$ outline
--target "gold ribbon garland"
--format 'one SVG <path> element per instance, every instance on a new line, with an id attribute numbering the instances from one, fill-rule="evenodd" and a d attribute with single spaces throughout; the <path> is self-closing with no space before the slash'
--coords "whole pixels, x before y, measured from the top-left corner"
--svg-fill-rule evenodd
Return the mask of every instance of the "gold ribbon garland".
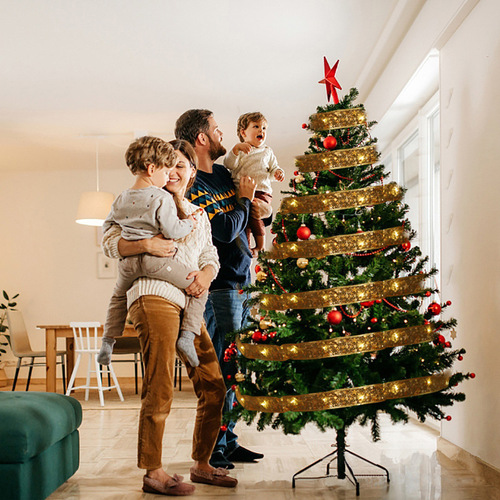
<path id="1" fill-rule="evenodd" d="M 381 230 L 364 232 L 312 240 L 308 240 L 292 242 L 284 242 L 273 246 L 271 250 L 265 253 L 264 257 L 271 260 L 290 258 L 323 258 L 327 256 L 359 252 L 384 248 L 391 245 L 400 245 L 408 240 L 408 235 L 404 228 L 400 226 L 399 227 L 389 228 Z"/>
<path id="2" fill-rule="evenodd" d="M 325 392 L 281 397 L 258 396 L 242 395 L 238 386 L 235 392 L 238 401 L 246 410 L 271 413 L 283 413 L 289 411 L 299 412 L 328 410 L 382 402 L 387 400 L 411 397 L 440 391 L 449 387 L 449 375 L 445 374 L 434 375 L 352 388 L 339 389 Z"/>
<path id="3" fill-rule="evenodd" d="M 427 277 L 423 274 L 387 280 L 356 285 L 339 287 L 327 289 L 293 293 L 285 293 L 280 295 L 268 294 L 262 294 L 259 299 L 262 309 L 267 310 L 308 309 L 314 309 L 330 307 L 373 300 L 383 297 L 403 296 L 422 292 L 422 282 Z"/>
<path id="4" fill-rule="evenodd" d="M 393 182 L 386 185 L 371 187 L 355 190 L 350 190 L 338 191 L 316 195 L 298 197 L 294 196 L 284 198 L 281 203 L 280 209 L 280 213 L 285 214 L 321 213 L 335 210 L 356 208 L 362 206 L 370 206 L 400 200 L 403 195 L 403 190 L 395 183 Z"/>
<path id="5" fill-rule="evenodd" d="M 300 172 L 312 172 L 337 169 L 352 167 L 360 165 L 365 165 L 375 163 L 379 159 L 375 146 L 367 146 L 359 148 L 346 149 L 306 155 L 296 157 L 296 165 Z"/>
<path id="6" fill-rule="evenodd" d="M 359 108 L 346 109 L 314 114 L 310 118 L 310 127 L 312 130 L 319 131 L 353 127 L 364 124 L 366 121 L 366 115 L 364 109 L 357 107 Z"/>
<path id="7" fill-rule="evenodd" d="M 243 343 L 239 337 L 236 341 L 236 346 L 243 356 L 249 359 L 255 359 L 269 361 L 304 360 L 321 359 L 375 351 L 395 347 L 433 341 L 434 333 L 430 325 L 418 325 L 409 327 L 351 336 L 332 338 L 331 339 L 293 344 L 271 345 Z"/>

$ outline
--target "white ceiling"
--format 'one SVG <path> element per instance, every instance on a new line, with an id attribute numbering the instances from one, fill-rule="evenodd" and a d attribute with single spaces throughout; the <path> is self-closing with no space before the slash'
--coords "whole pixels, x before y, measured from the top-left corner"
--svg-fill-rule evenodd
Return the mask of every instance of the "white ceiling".
<path id="1" fill-rule="evenodd" d="M 124 151 L 135 135 L 147 133 L 172 139 L 175 119 L 186 109 L 199 107 L 211 109 L 224 133 L 226 148 L 236 142 L 235 123 L 240 113 L 256 110 L 263 112 L 269 120 L 268 143 L 279 156 L 293 157 L 307 149 L 307 136 L 300 126 L 317 107 L 326 103 L 325 87 L 317 82 L 323 78 L 323 55 L 332 65 L 340 58 L 337 77 L 344 91 L 366 77 L 373 50 L 383 33 L 386 39 L 388 22 L 394 24 L 394 12 L 409 1 L 398 0 L 86 0 L 0 0 L 1 91 L 0 102 L 0 170 L 94 169 L 97 140 L 101 168 L 120 168 Z"/>

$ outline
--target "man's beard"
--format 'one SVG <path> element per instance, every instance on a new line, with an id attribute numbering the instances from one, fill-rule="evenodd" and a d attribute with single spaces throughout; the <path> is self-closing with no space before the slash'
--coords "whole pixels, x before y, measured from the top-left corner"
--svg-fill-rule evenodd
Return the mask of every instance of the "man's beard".
<path id="1" fill-rule="evenodd" d="M 219 142 L 217 142 L 213 141 L 209 136 L 210 147 L 209 151 L 210 159 L 213 161 L 217 160 L 220 157 L 226 154 L 226 150 L 223 145 Z"/>

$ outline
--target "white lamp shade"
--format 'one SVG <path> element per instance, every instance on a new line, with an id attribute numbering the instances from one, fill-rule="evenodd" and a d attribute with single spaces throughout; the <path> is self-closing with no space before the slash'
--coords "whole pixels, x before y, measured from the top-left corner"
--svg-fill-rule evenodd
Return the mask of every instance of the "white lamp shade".
<path id="1" fill-rule="evenodd" d="M 95 191 L 93 192 L 85 192 L 81 194 L 77 212 L 76 222 L 80 224 L 94 226 L 102 226 L 111 208 L 111 206 L 114 200 L 114 194 L 105 192 Z"/>

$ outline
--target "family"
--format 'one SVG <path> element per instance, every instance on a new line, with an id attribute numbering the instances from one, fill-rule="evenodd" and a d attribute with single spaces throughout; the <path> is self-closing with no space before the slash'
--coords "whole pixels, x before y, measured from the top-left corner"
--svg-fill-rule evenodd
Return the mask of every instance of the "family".
<path id="1" fill-rule="evenodd" d="M 125 160 L 136 182 L 117 198 L 105 222 L 102 243 L 106 255 L 119 259 L 119 277 L 109 304 L 99 362 L 109 365 L 116 336 L 121 335 L 127 314 L 139 335 L 143 357 L 144 371 L 138 434 L 138 467 L 145 470 L 142 491 L 171 496 L 192 495 L 196 486 L 183 481 L 183 476 L 167 474 L 162 465 L 162 441 L 166 420 L 172 404 L 174 371 L 176 352 L 182 358 L 198 399 L 192 448 L 191 482 L 234 488 L 238 481 L 228 474 L 234 462 L 255 462 L 264 456 L 239 445 L 234 421 L 222 426 L 222 414 L 233 407 L 234 393 L 231 389 L 233 373 L 228 372 L 223 360 L 227 334 L 243 328 L 248 315 L 248 294 L 243 288 L 250 283 L 251 260 L 264 246 L 264 226 L 271 222 L 271 180 L 283 181 L 284 175 L 271 149 L 266 144 L 267 121 L 261 113 L 247 113 L 238 119 L 237 132 L 240 141 L 228 154 L 222 143 L 223 135 L 210 110 L 192 109 L 181 115 L 175 125 L 175 140 L 166 142 L 159 138 L 146 136 L 134 141 L 127 150 Z M 223 166 L 214 162 L 225 155 Z M 251 248 L 252 236 L 256 246 Z"/>

